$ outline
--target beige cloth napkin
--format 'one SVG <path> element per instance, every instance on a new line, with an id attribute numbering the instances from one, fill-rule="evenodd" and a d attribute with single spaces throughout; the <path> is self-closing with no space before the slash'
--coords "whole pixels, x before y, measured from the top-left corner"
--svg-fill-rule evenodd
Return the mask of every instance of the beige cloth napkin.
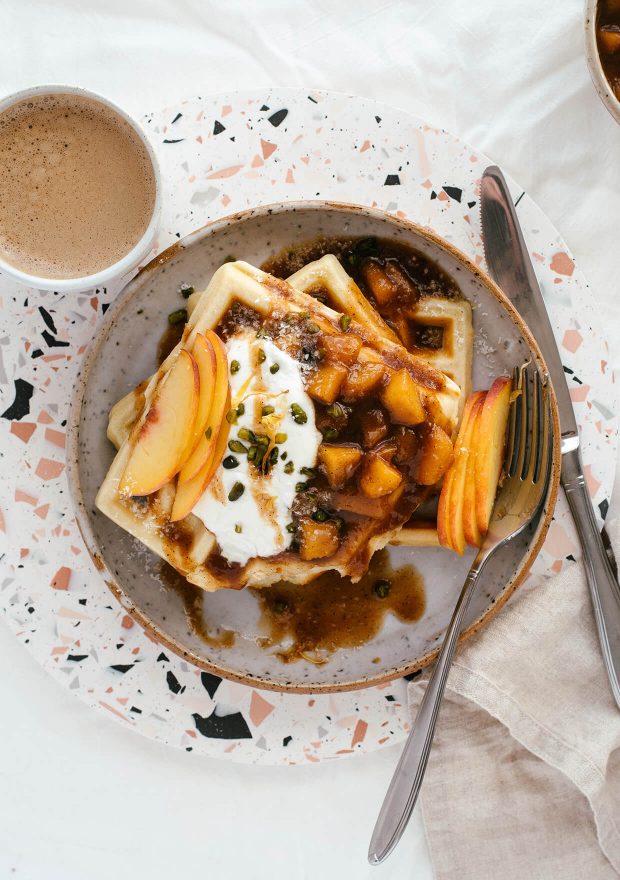
<path id="1" fill-rule="evenodd" d="M 449 680 L 421 796 L 423 816 L 436 880 L 603 880 L 620 876 L 620 713 L 613 700 L 603 666 L 582 565 L 576 562 L 530 593 L 517 598 L 493 622 L 458 653 Z M 425 684 L 423 680 L 409 684 L 410 711 L 415 715 Z M 620 560 L 620 521 L 611 530 L 616 555 Z"/>

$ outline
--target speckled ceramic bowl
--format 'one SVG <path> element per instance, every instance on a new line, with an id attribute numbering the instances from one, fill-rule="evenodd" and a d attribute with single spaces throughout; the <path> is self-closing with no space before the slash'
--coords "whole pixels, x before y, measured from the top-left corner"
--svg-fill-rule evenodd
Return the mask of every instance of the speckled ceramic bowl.
<path id="1" fill-rule="evenodd" d="M 256 643 L 258 606 L 253 593 L 224 590 L 204 596 L 204 612 L 210 622 L 243 635 L 230 647 L 209 647 L 188 628 L 181 599 L 161 581 L 159 560 L 94 508 L 94 498 L 115 453 L 105 434 L 110 406 L 155 369 L 157 344 L 170 311 L 178 304 L 178 286 L 185 281 L 201 290 L 224 258 L 231 254 L 258 265 L 285 246 L 322 236 L 383 236 L 405 242 L 432 258 L 457 281 L 464 295 L 472 303 L 475 327 L 474 388 L 488 387 L 494 377 L 531 358 L 544 370 L 541 355 L 529 331 L 497 287 L 459 251 L 428 230 L 373 209 L 322 202 L 287 203 L 256 208 L 209 224 L 178 243 L 142 270 L 118 298 L 86 356 L 76 392 L 69 429 L 69 476 L 80 528 L 93 559 L 117 599 L 152 637 L 200 668 L 259 687 L 299 692 L 353 689 L 401 676 L 431 663 L 473 555 L 458 556 L 442 549 L 395 549 L 402 563 L 413 563 L 425 579 L 426 611 L 416 624 L 404 624 L 389 615 L 377 637 L 359 648 L 337 651 L 323 667 L 302 661 L 287 665 Z M 542 543 L 552 516 L 559 479 L 559 455 L 556 408 L 553 400 L 556 438 L 553 477 L 545 510 L 539 522 L 495 556 L 470 607 L 465 637 L 488 622 L 523 580 Z"/>
<path id="2" fill-rule="evenodd" d="M 586 0 L 584 25 L 585 29 L 585 45 L 587 62 L 594 85 L 601 100 L 615 120 L 620 124 L 620 102 L 615 95 L 604 73 L 598 49 L 596 34 L 596 24 L 598 0 Z"/>

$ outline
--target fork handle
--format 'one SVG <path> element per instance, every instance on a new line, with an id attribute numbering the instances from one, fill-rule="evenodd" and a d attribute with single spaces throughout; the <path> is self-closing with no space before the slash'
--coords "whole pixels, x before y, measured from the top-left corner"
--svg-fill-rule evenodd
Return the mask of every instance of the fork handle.
<path id="1" fill-rule="evenodd" d="M 609 562 L 595 518 L 592 504 L 585 482 L 580 454 L 578 448 L 565 453 L 562 458 L 561 479 L 581 543 L 586 576 L 591 596 L 595 621 L 598 632 L 604 662 L 615 701 L 620 709 L 620 587 Z"/>
<path id="2" fill-rule="evenodd" d="M 425 773 L 444 690 L 465 615 L 479 575 L 489 555 L 480 551 L 473 563 L 464 584 L 444 639 L 442 647 L 426 689 L 416 717 L 390 784 L 376 822 L 368 853 L 368 861 L 373 865 L 379 864 L 391 853 L 403 834 L 415 805 Z"/>

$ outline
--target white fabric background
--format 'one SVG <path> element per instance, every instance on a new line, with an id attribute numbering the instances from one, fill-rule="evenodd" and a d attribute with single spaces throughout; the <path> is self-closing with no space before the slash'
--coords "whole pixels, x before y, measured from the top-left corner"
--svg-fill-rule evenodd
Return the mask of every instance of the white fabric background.
<path id="1" fill-rule="evenodd" d="M 620 363 L 620 306 L 617 264 L 620 205 L 620 130 L 600 103 L 589 79 L 583 49 L 581 0 L 485 0 L 428 2 L 375 0 L 219 0 L 0 0 L 0 94 L 41 82 L 74 82 L 110 96 L 136 115 L 193 94 L 271 85 L 300 85 L 362 94 L 405 108 L 475 144 L 507 169 L 546 211 L 564 235 L 591 284 L 605 316 L 615 367 Z M 220 878 L 320 878 L 346 880 L 371 876 L 364 857 L 374 819 L 397 757 L 397 750 L 327 765 L 282 769 L 247 767 L 194 758 L 147 741 L 94 714 L 50 681 L 2 624 L 0 634 L 0 877 L 76 880 L 135 876 L 155 880 L 197 872 Z M 399 849 L 380 871 L 383 878 L 432 877 L 419 819 L 412 823 Z"/>

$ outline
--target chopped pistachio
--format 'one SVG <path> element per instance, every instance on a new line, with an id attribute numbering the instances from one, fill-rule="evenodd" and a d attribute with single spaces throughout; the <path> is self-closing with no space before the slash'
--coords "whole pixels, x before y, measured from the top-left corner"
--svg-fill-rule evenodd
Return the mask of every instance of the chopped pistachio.
<path id="1" fill-rule="evenodd" d="M 346 332 L 350 326 L 351 322 L 351 316 L 343 314 L 340 318 L 339 323 L 342 330 Z"/>
<path id="2" fill-rule="evenodd" d="M 242 533 L 243 529 L 241 524 L 236 524 L 234 528 L 235 532 L 238 534 Z"/>
<path id="3" fill-rule="evenodd" d="M 299 472 L 303 475 L 312 478 L 316 477 L 317 473 L 316 469 L 308 467 L 302 467 Z"/>
<path id="4" fill-rule="evenodd" d="M 270 372 L 271 374 L 275 374 L 279 371 L 280 367 L 277 363 L 275 363 L 270 366 Z"/>
<path id="5" fill-rule="evenodd" d="M 194 287 L 190 285 L 185 284 L 181 284 L 179 290 L 183 298 L 188 299 L 194 292 Z"/>
<path id="6" fill-rule="evenodd" d="M 237 415 L 242 416 L 245 412 L 245 406 L 243 402 L 239 403 L 236 409 L 237 413 Z"/>
<path id="7" fill-rule="evenodd" d="M 270 441 L 268 436 L 264 434 L 256 434 L 255 437 L 256 443 L 260 446 L 264 446 L 264 447 L 268 446 Z"/>
<path id="8" fill-rule="evenodd" d="M 308 484 L 309 483 L 300 481 L 301 482 L 296 483 L 295 488 L 296 493 L 302 492 L 306 490 L 308 486 Z"/>
<path id="9" fill-rule="evenodd" d="M 325 522 L 329 517 L 328 513 L 324 509 L 318 508 L 314 513 L 312 517 L 315 521 L 320 522 Z"/>
<path id="10" fill-rule="evenodd" d="M 226 469 L 233 469 L 239 466 L 239 462 L 237 458 L 233 455 L 229 455 L 224 458 L 222 462 L 222 466 Z"/>
<path id="11" fill-rule="evenodd" d="M 324 439 L 330 441 L 328 440 L 333 440 L 337 439 L 338 435 L 338 430 L 333 427 L 327 427 L 322 429 L 322 434 Z"/>
<path id="12" fill-rule="evenodd" d="M 241 427 L 238 432 L 238 437 L 242 440 L 250 442 L 254 442 L 255 436 L 253 432 L 249 428 Z"/>
<path id="13" fill-rule="evenodd" d="M 266 359 L 266 355 L 263 349 L 259 347 L 257 355 L 257 359 L 259 364 L 263 363 Z"/>
<path id="14" fill-rule="evenodd" d="M 264 417 L 270 415 L 275 412 L 275 407 L 271 405 L 264 405 L 262 408 L 261 413 L 261 417 Z"/>
<path id="15" fill-rule="evenodd" d="M 285 466 L 283 471 L 287 474 L 289 474 L 293 473 L 294 469 L 294 465 L 293 461 L 288 461 Z"/>
<path id="16" fill-rule="evenodd" d="M 239 371 L 240 367 L 240 364 L 238 360 L 234 359 L 233 361 L 232 359 L 230 366 L 230 370 L 231 374 L 235 374 Z"/>
<path id="17" fill-rule="evenodd" d="M 279 448 L 274 446 L 271 451 L 269 458 L 269 463 L 272 465 L 276 464 L 278 460 L 279 454 Z"/>
<path id="18" fill-rule="evenodd" d="M 293 419 L 297 424 L 305 424 L 307 421 L 307 414 L 299 404 L 293 403 L 290 408 Z"/>
<path id="19" fill-rule="evenodd" d="M 344 415 L 344 411 L 341 405 L 337 403 L 333 403 L 326 409 L 326 413 L 332 418 L 339 418 Z"/>
<path id="20" fill-rule="evenodd" d="M 231 451 L 240 454 L 247 454 L 248 450 L 246 446 L 238 440 L 233 439 L 229 441 L 228 446 Z"/>
<path id="21" fill-rule="evenodd" d="M 286 527 L 287 532 L 292 533 L 296 532 L 296 525 L 294 522 L 290 522 Z"/>
<path id="22" fill-rule="evenodd" d="M 168 315 L 168 321 L 170 325 L 177 325 L 182 323 L 186 323 L 188 319 L 188 314 L 185 308 L 175 310 Z"/>
<path id="23" fill-rule="evenodd" d="M 237 409 L 233 408 L 227 412 L 226 416 L 226 420 L 231 424 L 237 424 L 237 415 L 238 417 Z"/>
<path id="24" fill-rule="evenodd" d="M 391 588 L 391 584 L 389 580 L 385 579 L 378 579 L 373 586 L 373 591 L 378 598 L 382 599 L 386 598 L 389 593 Z"/>
<path id="25" fill-rule="evenodd" d="M 206 429 L 205 434 L 205 439 L 210 440 L 212 436 L 213 431 L 212 426 L 210 426 Z"/>
<path id="26" fill-rule="evenodd" d="M 320 328 L 316 323 L 312 322 L 308 322 L 306 326 L 306 329 L 309 333 L 316 334 L 320 332 Z"/>
<path id="27" fill-rule="evenodd" d="M 287 441 L 287 434 L 285 433 L 276 433 L 274 439 L 275 443 L 277 444 L 281 444 Z"/>
<path id="28" fill-rule="evenodd" d="M 223 262 L 224 264 L 234 262 L 236 261 L 236 257 L 232 255 L 228 255 L 224 260 Z"/>
<path id="29" fill-rule="evenodd" d="M 232 487 L 228 495 L 229 501 L 233 502 L 239 499 L 243 494 L 245 490 L 244 486 L 241 482 L 237 481 Z"/>
<path id="30" fill-rule="evenodd" d="M 256 445 L 253 445 L 249 448 L 248 453 L 248 460 L 251 461 L 255 461 L 257 456 L 258 448 Z"/>
<path id="31" fill-rule="evenodd" d="M 282 461 L 286 460 L 288 454 L 286 450 L 284 450 L 281 455 L 280 457 Z"/>

